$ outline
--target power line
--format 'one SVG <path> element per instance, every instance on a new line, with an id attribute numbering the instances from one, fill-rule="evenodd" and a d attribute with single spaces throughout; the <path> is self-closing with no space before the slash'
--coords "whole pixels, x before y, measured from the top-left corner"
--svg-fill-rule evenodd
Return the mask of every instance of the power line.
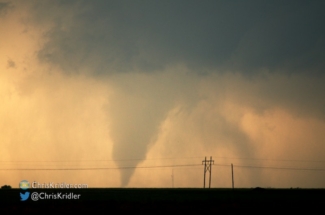
<path id="1" fill-rule="evenodd" d="M 270 161 L 274 161 L 279 162 L 277 161 L 286 162 L 310 162 L 325 163 L 325 160 L 305 160 L 289 159 L 271 159 L 263 158 L 265 159 L 259 158 L 237 158 L 221 157 L 215 157 L 218 158 L 229 159 L 246 160 L 253 160 Z"/>
<path id="2" fill-rule="evenodd" d="M 25 168 L 5 169 L 0 169 L 2 171 L 53 171 L 51 170 L 60 171 L 67 171 L 72 170 L 70 171 L 81 170 L 100 170 L 121 169 L 131 169 L 162 168 L 185 167 L 191 167 L 200 166 L 203 164 L 182 164 L 178 165 L 171 165 L 151 166 L 135 166 L 115 167 L 111 167 L 81 168 Z M 233 165 L 234 167 L 243 168 L 248 168 L 265 169 L 284 170 L 305 171 L 325 171 L 325 169 L 317 168 L 304 168 L 284 167 L 264 166 Z M 213 165 L 218 166 L 229 167 L 229 164 L 215 164 Z"/>
<path id="3" fill-rule="evenodd" d="M 43 170 L 47 171 L 56 170 L 60 171 L 79 170 L 99 170 L 118 169 L 129 169 L 148 168 L 164 168 L 179 167 L 183 167 L 198 166 L 202 166 L 199 164 L 187 164 L 183 165 L 175 165 L 157 166 L 143 166 L 145 167 L 138 166 L 120 167 L 113 167 L 95 168 L 67 168 L 63 169 L 55 168 L 48 169 L 48 168 L 41 169 L 31 168 L 25 169 L 27 168 L 13 169 L 0 169 L 0 170 L 11 171 L 43 171 Z"/>
<path id="4" fill-rule="evenodd" d="M 278 167 L 262 166 L 247 166 L 237 165 L 234 167 L 249 168 L 254 168 L 265 169 L 269 169 L 286 170 L 298 170 L 305 171 L 303 170 L 310 171 L 325 171 L 325 169 L 309 168 L 301 168 L 285 167 Z"/>
<path id="5" fill-rule="evenodd" d="M 142 160 L 140 161 L 147 160 L 174 160 L 189 159 L 193 159 L 202 158 L 200 157 L 166 157 L 164 158 L 142 158 L 122 159 L 112 159 L 108 160 L 104 159 L 96 160 L 68 160 L 64 161 L 60 160 L 54 160 L 50 161 L 48 160 L 30 161 L 32 160 L 26 161 L 0 161 L 0 163 L 13 163 L 18 162 L 16 163 L 22 162 L 27 163 L 40 162 L 44 163 L 48 162 L 51 163 L 59 162 L 57 163 L 70 162 L 106 162 L 127 161 L 137 161 Z M 325 160 L 308 160 L 288 159 L 278 159 L 258 158 L 246 158 L 226 157 L 222 157 L 212 156 L 216 159 L 223 159 L 244 160 L 251 160 L 266 161 L 287 162 L 308 162 L 325 163 Z"/>

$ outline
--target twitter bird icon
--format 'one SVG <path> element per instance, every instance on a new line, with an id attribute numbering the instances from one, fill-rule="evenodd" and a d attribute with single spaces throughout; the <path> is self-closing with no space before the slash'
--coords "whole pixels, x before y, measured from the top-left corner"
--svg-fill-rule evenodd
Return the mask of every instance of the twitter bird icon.
<path id="1" fill-rule="evenodd" d="M 21 193 L 20 192 L 21 201 L 24 201 L 28 199 L 30 194 L 29 192 L 25 192 L 25 194 Z"/>

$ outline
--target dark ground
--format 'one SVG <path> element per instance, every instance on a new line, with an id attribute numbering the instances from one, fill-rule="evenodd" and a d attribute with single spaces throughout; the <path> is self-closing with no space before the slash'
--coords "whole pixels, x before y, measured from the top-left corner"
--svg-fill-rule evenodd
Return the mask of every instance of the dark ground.
<path id="1" fill-rule="evenodd" d="M 200 213 L 208 212 L 213 213 L 231 214 L 235 213 L 256 214 L 263 214 L 269 212 L 278 213 L 287 208 L 288 212 L 299 211 L 307 209 L 308 214 L 324 214 L 325 204 L 325 189 L 264 189 L 260 188 L 248 189 L 225 189 L 175 188 L 165 189 L 161 188 L 150 188 L 146 189 L 142 188 L 89 188 L 87 189 L 29 189 L 28 192 L 46 192 L 47 194 L 58 193 L 69 193 L 80 194 L 80 199 L 69 200 L 55 199 L 45 199 L 36 201 L 32 201 L 30 197 L 25 201 L 20 201 L 20 192 L 24 192 L 20 189 L 0 189 L 0 214 L 18 213 L 29 214 L 41 213 L 44 214 L 55 214 L 65 212 L 72 213 L 78 213 L 82 212 L 98 214 L 104 213 L 107 214 L 127 212 L 146 212 L 154 214 L 172 212 L 185 213 L 189 212 Z"/>

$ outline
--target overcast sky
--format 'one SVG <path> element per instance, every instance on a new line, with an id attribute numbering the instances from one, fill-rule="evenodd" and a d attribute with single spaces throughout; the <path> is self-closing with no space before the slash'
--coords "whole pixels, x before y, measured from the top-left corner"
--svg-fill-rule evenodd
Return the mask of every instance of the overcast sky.
<path id="1" fill-rule="evenodd" d="M 0 185 L 9 184 L 16 188 L 20 180 L 47 182 L 86 183 L 93 187 L 172 187 L 203 187 L 203 158 L 212 156 L 214 160 L 212 180 L 212 187 L 231 187 L 230 163 L 235 165 L 235 186 L 240 187 L 325 187 L 325 27 L 325 1 L 208 1 L 180 0 L 172 1 L 74 0 L 10 1 L 0 0 Z M 108 168 L 100 170 L 85 170 L 89 168 Z M 128 169 L 122 167 L 137 167 Z"/>

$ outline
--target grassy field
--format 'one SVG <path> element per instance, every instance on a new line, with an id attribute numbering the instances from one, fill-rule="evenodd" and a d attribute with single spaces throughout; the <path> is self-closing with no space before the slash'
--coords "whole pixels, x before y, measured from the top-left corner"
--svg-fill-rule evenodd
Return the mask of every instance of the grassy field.
<path id="1" fill-rule="evenodd" d="M 85 189 L 28 189 L 30 193 L 36 192 L 46 194 L 52 199 L 40 199 L 37 201 L 32 201 L 30 196 L 26 201 L 20 201 L 20 189 L 0 189 L 0 204 L 4 212 L 10 212 L 14 211 L 28 213 L 42 212 L 47 213 L 51 212 L 55 213 L 64 211 L 85 212 L 116 210 L 120 212 L 145 212 L 160 213 L 170 212 L 176 210 L 201 213 L 202 212 L 245 212 L 257 212 L 262 209 L 265 210 L 259 212 L 275 211 L 283 209 L 298 210 L 306 209 L 310 211 L 315 210 L 322 210 L 325 198 L 325 189 L 264 189 L 260 188 L 248 189 L 219 189 L 181 188 L 159 189 L 161 188 L 89 188 Z M 53 199 L 54 194 L 59 193 L 62 195 L 72 193 L 76 195 L 80 195 L 80 199 Z"/>

